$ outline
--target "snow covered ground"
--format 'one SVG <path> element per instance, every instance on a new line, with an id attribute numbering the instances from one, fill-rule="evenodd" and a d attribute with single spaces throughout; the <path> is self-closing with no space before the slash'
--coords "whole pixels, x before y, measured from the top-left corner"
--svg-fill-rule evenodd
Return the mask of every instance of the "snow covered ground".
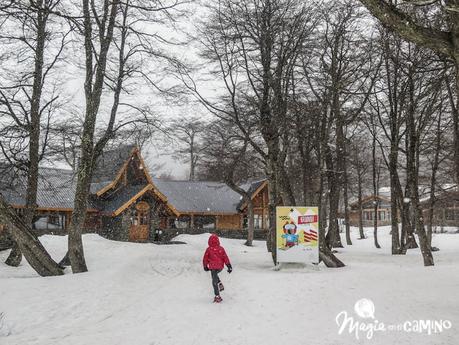
<path id="1" fill-rule="evenodd" d="M 205 345 L 209 344 L 228 345 L 250 344 L 271 345 L 303 344 L 312 345 L 335 344 L 458 344 L 459 326 L 459 234 L 439 234 L 434 236 L 433 244 L 442 250 L 434 254 L 437 266 L 425 268 L 418 250 L 410 251 L 408 255 L 395 257 L 390 255 L 390 239 L 387 228 L 380 228 L 380 241 L 383 248 L 379 250 L 374 249 L 370 229 L 366 240 L 356 240 L 357 232 L 353 232 L 354 245 L 341 250 L 339 256 L 347 266 L 342 269 L 328 269 L 321 265 L 319 271 L 306 267 L 291 266 L 274 272 L 264 242 L 257 242 L 253 249 L 242 246 L 243 241 L 222 239 L 235 271 L 230 275 L 223 271 L 221 277 L 225 285 L 222 304 L 213 304 L 209 273 L 202 271 L 201 260 L 209 235 L 179 236 L 177 240 L 186 241 L 186 245 L 162 245 L 125 243 L 109 241 L 96 235 L 84 235 L 86 256 L 90 271 L 84 274 L 45 278 L 38 277 L 25 262 L 18 268 L 7 267 L 3 262 L 8 252 L 0 254 L 0 345 L 32 344 L 137 345 Z M 376 331 L 371 339 L 366 338 L 367 332 L 360 331 L 358 341 L 353 333 L 339 334 L 335 319 L 342 310 L 365 327 L 378 321 L 386 326 L 408 323 L 409 332 L 398 330 Z M 416 333 L 413 320 L 448 320 L 447 329 L 435 334 Z M 57 260 L 65 253 L 66 237 L 43 236 L 41 240 Z M 363 319 L 356 315 L 354 304 L 362 298 L 370 299 L 375 305 L 375 319 Z"/>

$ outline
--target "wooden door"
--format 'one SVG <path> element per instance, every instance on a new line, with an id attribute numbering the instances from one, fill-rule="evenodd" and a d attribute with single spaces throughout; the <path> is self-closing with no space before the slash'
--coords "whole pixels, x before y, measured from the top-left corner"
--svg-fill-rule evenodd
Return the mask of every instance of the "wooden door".
<path id="1" fill-rule="evenodd" d="M 129 233 L 129 241 L 147 241 L 149 237 L 150 221 L 150 207 L 148 203 L 141 201 L 135 207 L 132 214 L 131 219 L 131 223 Z"/>

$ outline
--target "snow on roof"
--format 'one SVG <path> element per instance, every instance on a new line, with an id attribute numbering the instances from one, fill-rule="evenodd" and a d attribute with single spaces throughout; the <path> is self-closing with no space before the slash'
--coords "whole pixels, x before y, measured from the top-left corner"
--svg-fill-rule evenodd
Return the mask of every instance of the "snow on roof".
<path id="1" fill-rule="evenodd" d="M 76 187 L 76 176 L 72 170 L 46 167 L 39 167 L 39 175 L 37 197 L 37 204 L 39 208 L 73 209 L 74 205 L 74 198 Z M 113 150 L 106 151 L 98 158 L 89 192 L 93 193 L 102 188 L 113 180 L 135 147 L 130 145 L 125 145 Z M 0 191 L 10 205 L 24 206 L 26 202 L 26 192 L 27 180 L 25 175 L 12 168 L 10 170 L 2 169 L 0 184 Z M 89 207 L 94 207 L 94 204 L 90 202 Z"/>
<path id="2" fill-rule="evenodd" d="M 239 207 L 241 203 L 241 196 L 225 184 L 220 182 L 198 181 L 169 181 L 158 178 L 153 178 L 153 183 L 167 198 L 169 203 L 175 207 L 180 213 L 237 213 Z M 253 193 L 263 182 L 263 180 L 241 185 L 244 190 Z"/>
<path id="3" fill-rule="evenodd" d="M 94 170 L 93 175 L 92 182 L 97 183 L 101 185 L 104 183 L 108 184 L 114 180 L 117 175 L 119 171 L 123 166 L 131 154 L 135 147 L 134 145 L 124 145 L 115 149 L 104 151 L 102 155 L 97 159 L 96 166 Z"/>
<path id="4" fill-rule="evenodd" d="M 114 212 L 120 208 L 140 192 L 147 186 L 145 185 L 127 185 L 129 186 L 124 186 L 118 190 L 115 194 L 111 196 L 106 199 L 97 201 L 98 209 L 107 213 L 111 213 Z"/>
<path id="5" fill-rule="evenodd" d="M 37 199 L 38 208 L 73 208 L 74 204 L 74 198 L 76 186 L 76 180 L 73 171 L 64 169 L 39 167 L 39 173 Z M 25 205 L 26 189 L 26 177 L 23 175 L 16 175 L 13 182 L 6 185 L 3 175 L 0 185 L 0 189 L 3 195 L 9 204 L 21 206 Z"/>

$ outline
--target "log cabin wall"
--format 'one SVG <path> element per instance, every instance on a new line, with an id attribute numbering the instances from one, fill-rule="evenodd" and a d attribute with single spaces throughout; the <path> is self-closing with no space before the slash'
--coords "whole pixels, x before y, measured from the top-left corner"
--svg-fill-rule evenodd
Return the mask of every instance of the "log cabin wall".
<path id="1" fill-rule="evenodd" d="M 391 209 L 387 208 L 378 208 L 378 226 L 386 226 L 391 225 Z M 364 227 L 374 227 L 374 209 L 362 209 L 362 222 Z M 355 227 L 359 226 L 359 210 L 352 210 L 350 213 L 350 225 Z"/>
<path id="2" fill-rule="evenodd" d="M 217 215 L 216 222 L 216 229 L 241 229 L 242 225 L 242 215 L 238 214 L 234 214 L 236 215 Z"/>
<path id="3" fill-rule="evenodd" d="M 166 206 L 160 201 L 150 194 L 146 194 L 117 216 L 113 216 L 107 215 L 103 217 L 103 232 L 100 234 L 110 239 L 122 241 L 149 241 L 155 239 L 156 232 L 162 228 L 162 224 L 167 221 L 170 214 Z"/>
<path id="4" fill-rule="evenodd" d="M 59 235 L 66 235 L 69 227 L 72 213 L 71 210 L 65 209 L 59 209 L 38 209 L 34 217 L 34 224 L 32 225 L 32 229 L 37 236 L 48 234 Z M 99 232 L 102 227 L 102 221 L 99 212 L 89 211 L 86 218 L 83 230 L 83 233 L 90 233 Z M 23 207 L 17 207 L 16 209 L 19 214 L 23 211 Z M 0 230 L 7 227 L 0 224 Z"/>
<path id="5" fill-rule="evenodd" d="M 253 204 L 254 218 L 254 225 L 255 229 L 269 229 L 269 208 L 268 210 L 269 202 L 269 196 L 267 183 L 265 183 L 258 192 L 252 199 Z M 244 203 L 241 211 L 243 219 L 243 223 L 240 227 L 247 228 L 247 208 Z"/>
<path id="6" fill-rule="evenodd" d="M 391 224 L 391 207 L 390 200 L 384 197 L 371 195 L 362 199 L 362 222 L 364 227 L 374 227 L 374 217 L 375 219 L 374 208 L 375 202 L 379 203 L 377 216 L 378 222 L 378 226 L 387 226 Z M 350 205 L 351 210 L 350 213 L 350 225 L 355 227 L 359 226 L 359 217 L 360 207 L 357 201 Z M 344 218 L 344 215 L 341 217 Z"/>
<path id="7" fill-rule="evenodd" d="M 434 216 L 432 222 L 433 227 L 439 228 L 448 227 L 456 227 L 459 231 L 459 204 L 457 207 L 451 206 L 453 207 L 434 207 Z M 423 211 L 425 222 L 428 218 L 428 209 L 424 209 Z"/>

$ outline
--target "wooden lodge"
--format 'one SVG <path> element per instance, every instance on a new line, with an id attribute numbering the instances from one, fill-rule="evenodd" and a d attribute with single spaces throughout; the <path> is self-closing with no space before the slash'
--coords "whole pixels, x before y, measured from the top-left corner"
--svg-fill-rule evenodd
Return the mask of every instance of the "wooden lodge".
<path id="1" fill-rule="evenodd" d="M 364 227 L 370 227 L 374 225 L 374 220 L 377 215 L 378 221 L 379 226 L 391 225 L 391 210 L 390 199 L 382 196 L 377 196 L 371 195 L 362 199 L 362 222 Z M 350 205 L 351 210 L 350 213 L 350 226 L 359 226 L 359 218 L 360 206 L 358 201 Z M 378 213 L 376 216 L 374 208 L 376 202 L 378 205 Z"/>
<path id="2" fill-rule="evenodd" d="M 154 240 L 156 235 L 163 230 L 170 229 L 242 230 L 247 224 L 247 208 L 242 201 L 241 196 L 222 183 L 203 181 L 168 181 L 157 178 L 152 178 L 138 148 L 131 146 L 124 146 L 114 150 L 105 152 L 97 161 L 91 186 L 87 217 L 85 227 L 85 232 L 95 232 L 112 239 L 128 241 L 145 241 Z M 65 234 L 70 221 L 74 202 L 76 179 L 72 171 L 52 168 L 40 168 L 39 184 L 37 198 L 37 210 L 33 229 L 39 234 L 48 233 Z M 255 228 L 268 229 L 268 193 L 266 179 L 245 184 L 241 186 L 253 196 Z M 0 184 L 0 191 L 5 198 L 18 212 L 22 212 L 25 204 L 25 178 L 3 174 Z"/>
<path id="3" fill-rule="evenodd" d="M 451 191 L 445 191 L 437 194 L 434 204 L 433 213 L 432 226 L 442 228 L 447 227 L 455 227 L 459 229 L 459 191 L 449 190 Z M 421 204 L 423 208 L 424 218 L 426 221 L 428 218 L 428 214 L 430 206 L 430 199 L 425 199 Z"/>

